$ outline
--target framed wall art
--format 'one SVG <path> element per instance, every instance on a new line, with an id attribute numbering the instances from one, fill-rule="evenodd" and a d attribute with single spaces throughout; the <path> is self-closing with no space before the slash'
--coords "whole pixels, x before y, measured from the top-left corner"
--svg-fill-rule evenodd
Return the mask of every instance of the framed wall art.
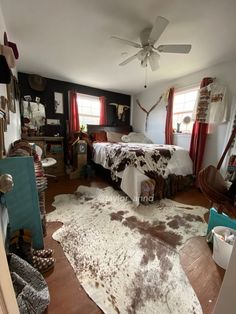
<path id="1" fill-rule="evenodd" d="M 11 81 L 10 83 L 6 85 L 7 91 L 8 107 L 11 112 L 16 113 L 15 95 L 14 83 L 14 79 L 12 75 L 11 77 Z"/>
<path id="2" fill-rule="evenodd" d="M 10 117 L 8 105 L 8 101 L 6 97 L 5 96 L 1 96 L 0 99 L 0 110 L 3 115 L 4 113 L 5 125 L 10 124 Z M 6 127 L 5 128 L 6 130 Z"/>
<path id="3" fill-rule="evenodd" d="M 5 143 L 4 138 L 4 133 L 6 126 L 5 117 L 4 113 L 0 110 L 0 159 L 4 158 L 5 157 L 6 157 Z"/>
<path id="4" fill-rule="evenodd" d="M 45 124 L 50 125 L 60 125 L 60 120 L 58 119 L 47 119 L 47 123 Z"/>
<path id="5" fill-rule="evenodd" d="M 54 93 L 54 103 L 55 113 L 62 114 L 64 113 L 63 106 L 63 93 L 55 92 Z"/>

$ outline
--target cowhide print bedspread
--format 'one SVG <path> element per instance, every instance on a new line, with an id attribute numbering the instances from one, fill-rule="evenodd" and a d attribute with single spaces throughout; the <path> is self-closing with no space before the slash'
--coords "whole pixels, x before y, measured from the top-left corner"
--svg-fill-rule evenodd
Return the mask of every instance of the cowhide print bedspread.
<path id="1" fill-rule="evenodd" d="M 116 181 L 119 177 L 119 173 L 123 172 L 127 166 L 132 166 L 138 169 L 142 174 L 149 175 L 150 173 L 167 177 L 166 169 L 169 161 L 176 150 L 175 146 L 171 145 L 149 144 L 143 144 L 129 143 L 127 146 L 127 143 L 109 143 L 104 146 L 105 156 L 104 167 L 110 169 L 111 173 L 112 179 Z"/>

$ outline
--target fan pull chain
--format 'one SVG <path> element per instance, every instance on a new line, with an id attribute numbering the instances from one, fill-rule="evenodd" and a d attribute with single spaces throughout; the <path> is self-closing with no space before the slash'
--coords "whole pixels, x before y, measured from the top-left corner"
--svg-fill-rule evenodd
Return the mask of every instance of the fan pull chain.
<path id="1" fill-rule="evenodd" d="M 144 88 L 147 88 L 147 66 L 146 64 L 145 71 L 145 83 Z"/>

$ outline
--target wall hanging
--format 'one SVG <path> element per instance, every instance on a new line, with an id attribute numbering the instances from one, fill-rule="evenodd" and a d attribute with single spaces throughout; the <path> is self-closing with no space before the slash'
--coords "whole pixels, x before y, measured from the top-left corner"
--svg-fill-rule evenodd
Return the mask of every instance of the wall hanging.
<path id="1" fill-rule="evenodd" d="M 147 127 L 148 119 L 150 114 L 156 107 L 161 101 L 164 95 L 163 93 L 159 98 L 157 102 L 153 105 L 149 111 L 146 110 L 140 103 L 138 99 L 137 98 L 136 102 L 140 108 L 140 109 L 146 113 L 145 127 L 145 131 L 147 131 Z"/>
<path id="2" fill-rule="evenodd" d="M 215 78 L 213 78 L 211 83 L 206 86 L 202 87 L 199 91 L 198 97 L 196 103 L 192 116 L 193 120 L 197 121 L 201 123 L 217 124 L 221 124 L 227 122 L 228 110 L 228 103 L 227 90 L 226 86 L 222 85 L 217 82 Z"/>
<path id="3" fill-rule="evenodd" d="M 8 101 L 6 97 L 5 96 L 1 96 L 0 99 L 0 109 L 5 115 L 6 124 L 10 124 L 10 118 L 8 105 Z"/>
<path id="4" fill-rule="evenodd" d="M 58 92 L 54 92 L 54 103 L 55 113 L 62 114 L 63 114 L 64 110 L 63 109 L 63 94 Z"/>
<path id="5" fill-rule="evenodd" d="M 30 88 L 36 91 L 43 92 L 45 90 L 46 86 L 46 78 L 43 77 L 39 75 L 35 74 L 30 74 L 28 77 L 28 81 Z"/>
<path id="6" fill-rule="evenodd" d="M 117 107 L 116 108 L 116 112 L 118 120 L 122 121 L 123 123 L 126 119 L 126 115 L 130 109 L 130 107 L 129 106 L 115 103 L 109 103 L 109 105 Z"/>
<path id="7" fill-rule="evenodd" d="M 16 113 L 15 95 L 14 80 L 14 79 L 13 75 L 11 75 L 11 79 L 10 83 L 6 85 L 7 91 L 7 96 L 9 109 L 11 112 Z"/>

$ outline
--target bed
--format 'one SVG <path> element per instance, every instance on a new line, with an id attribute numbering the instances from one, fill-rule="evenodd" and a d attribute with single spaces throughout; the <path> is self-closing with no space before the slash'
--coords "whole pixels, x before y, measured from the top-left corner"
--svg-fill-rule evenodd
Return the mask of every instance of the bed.
<path id="1" fill-rule="evenodd" d="M 172 145 L 166 145 L 139 143 L 130 143 L 118 142 L 114 143 L 108 142 L 95 142 L 93 144 L 93 162 L 98 165 L 109 171 L 113 182 L 117 183 L 121 189 L 129 196 L 136 206 L 138 206 L 141 192 L 141 183 L 149 178 L 154 179 L 156 183 L 155 194 L 155 198 L 159 199 L 172 196 L 178 191 L 184 189 L 192 183 L 192 162 L 187 151 L 178 146 Z M 88 125 L 87 128 L 90 135 L 101 131 L 127 134 L 133 129 L 129 126 L 108 126 Z"/>

